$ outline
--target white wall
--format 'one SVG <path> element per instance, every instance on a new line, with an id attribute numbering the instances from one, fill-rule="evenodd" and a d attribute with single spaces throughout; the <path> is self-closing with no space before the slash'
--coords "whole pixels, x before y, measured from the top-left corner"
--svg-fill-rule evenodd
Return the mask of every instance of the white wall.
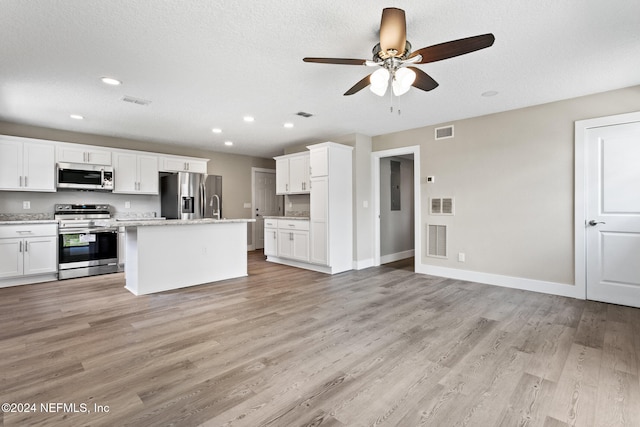
<path id="1" fill-rule="evenodd" d="M 416 260 L 418 272 L 428 267 L 479 273 L 492 280 L 501 278 L 530 279 L 529 287 L 547 284 L 574 285 L 574 258 L 573 231 L 574 209 L 574 121 L 640 110 L 640 85 L 629 88 L 484 116 L 373 137 L 373 152 L 420 144 L 420 184 L 421 237 L 422 259 Z M 426 256 L 426 224 L 433 221 L 449 226 L 449 258 L 441 259 Z M 455 216 L 429 216 L 428 203 L 430 197 L 455 197 Z M 433 129 L 446 124 L 455 124 L 455 138 L 435 141 Z M 425 184 L 425 176 L 435 175 L 435 183 Z M 458 252 L 465 252 L 466 262 L 457 262 Z"/>
<path id="2" fill-rule="evenodd" d="M 414 250 L 414 208 L 413 159 L 401 157 L 388 157 L 380 159 L 380 253 L 383 264 L 386 256 Z M 392 160 L 400 163 L 401 189 L 400 210 L 391 211 L 391 202 L 390 179 L 391 171 L 390 164 Z M 393 260 L 402 258 L 393 257 Z"/>

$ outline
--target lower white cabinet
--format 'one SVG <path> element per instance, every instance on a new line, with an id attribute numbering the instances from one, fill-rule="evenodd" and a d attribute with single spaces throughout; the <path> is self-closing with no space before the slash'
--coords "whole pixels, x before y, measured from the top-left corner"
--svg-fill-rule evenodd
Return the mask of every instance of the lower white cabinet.
<path id="1" fill-rule="evenodd" d="M 27 276 L 50 275 L 55 275 L 58 267 L 57 256 L 57 224 L 52 224 L 34 225 L 0 225 L 0 279 L 19 279 Z M 31 281 L 40 281 L 27 279 L 19 280 L 14 283 L 3 281 L 0 286 L 27 283 Z"/>
<path id="2" fill-rule="evenodd" d="M 278 235 L 277 220 L 264 219 L 264 224 L 265 228 L 264 235 L 264 254 L 267 256 L 278 256 L 278 244 L 277 239 Z"/>
<path id="3" fill-rule="evenodd" d="M 309 220 L 291 220 L 283 219 L 279 220 L 265 219 L 265 236 L 264 251 L 266 256 L 305 262 L 309 262 L 310 245 L 309 234 Z"/>

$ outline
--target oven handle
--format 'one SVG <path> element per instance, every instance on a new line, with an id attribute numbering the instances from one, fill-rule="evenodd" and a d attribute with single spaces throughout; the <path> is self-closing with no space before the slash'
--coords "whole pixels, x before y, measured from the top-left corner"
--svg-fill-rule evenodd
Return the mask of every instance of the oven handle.
<path id="1" fill-rule="evenodd" d="M 59 234 L 86 234 L 103 233 L 112 232 L 117 233 L 119 229 L 115 228 L 103 227 L 105 228 L 98 228 L 66 229 L 59 229 Z"/>

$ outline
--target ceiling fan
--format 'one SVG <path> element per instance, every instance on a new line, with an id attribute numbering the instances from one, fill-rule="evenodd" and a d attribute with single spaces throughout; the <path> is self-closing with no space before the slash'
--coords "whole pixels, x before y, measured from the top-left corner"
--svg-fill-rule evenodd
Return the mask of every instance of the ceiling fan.
<path id="1" fill-rule="evenodd" d="M 406 20 L 404 10 L 396 8 L 383 8 L 380 30 L 380 42 L 373 47 L 373 60 L 337 58 L 327 58 L 307 57 L 303 58 L 304 62 L 347 65 L 362 65 L 380 68 L 358 82 L 343 94 L 347 96 L 352 95 L 370 85 L 371 91 L 380 96 L 385 94 L 390 81 L 394 95 L 399 96 L 407 92 L 412 86 L 425 91 L 433 90 L 438 86 L 437 82 L 425 72 L 411 65 L 422 64 L 439 61 L 472 52 L 492 46 L 495 39 L 494 35 L 490 33 L 446 42 L 422 48 L 412 52 L 410 42 L 406 40 Z"/>

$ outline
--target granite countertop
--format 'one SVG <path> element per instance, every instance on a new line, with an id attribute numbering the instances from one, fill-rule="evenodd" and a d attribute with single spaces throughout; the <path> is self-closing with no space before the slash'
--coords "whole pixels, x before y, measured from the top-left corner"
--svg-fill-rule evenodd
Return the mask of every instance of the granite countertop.
<path id="1" fill-rule="evenodd" d="M 263 218 L 268 219 L 274 219 L 293 220 L 307 220 L 311 219 L 307 216 L 263 216 Z"/>
<path id="2" fill-rule="evenodd" d="M 58 221 L 53 218 L 53 214 L 45 213 L 0 213 L 0 225 L 9 225 L 32 224 L 47 224 L 58 223 Z"/>
<path id="3" fill-rule="evenodd" d="M 106 227 L 116 227 L 120 226 L 125 227 L 152 226 L 186 225 L 209 224 L 243 223 L 254 222 L 256 221 L 253 219 L 220 219 L 207 218 L 203 219 L 182 220 L 178 219 L 146 219 L 142 220 L 138 219 L 124 220 L 120 219 L 120 220 L 97 220 L 93 223 L 97 226 Z"/>
<path id="4" fill-rule="evenodd" d="M 49 220 L 24 220 L 16 219 L 14 220 L 0 220 L 0 225 L 11 225 L 32 224 L 56 224 L 59 222 L 56 220 L 51 219 Z"/>

